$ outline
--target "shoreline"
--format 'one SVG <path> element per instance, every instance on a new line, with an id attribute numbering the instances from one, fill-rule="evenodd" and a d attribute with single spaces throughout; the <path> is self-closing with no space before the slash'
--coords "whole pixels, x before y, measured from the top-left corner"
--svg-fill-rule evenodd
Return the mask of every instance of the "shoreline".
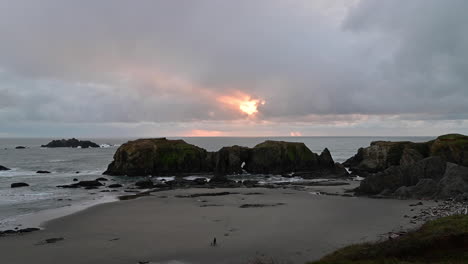
<path id="1" fill-rule="evenodd" d="M 292 189 L 240 188 L 207 189 L 193 188 L 156 192 L 142 198 L 95 205 L 68 215 L 53 219 L 41 224 L 45 229 L 25 235 L 0 237 L 0 247 L 7 249 L 13 247 L 21 247 L 26 254 L 20 254 L 10 250 L 5 250 L 6 254 L 4 258 L 12 263 L 47 263 L 53 259 L 73 263 L 138 263 L 138 261 L 153 261 L 149 263 L 167 263 L 172 260 L 177 260 L 183 263 L 246 263 L 250 259 L 264 255 L 280 260 L 290 260 L 295 264 L 316 259 L 342 246 L 353 243 L 385 238 L 389 232 L 396 232 L 417 227 L 404 218 L 405 214 L 412 214 L 410 205 L 416 200 L 394 200 L 324 195 L 314 195 L 312 191 L 300 191 Z M 47 238 L 65 238 L 55 244 L 40 246 L 34 245 Z M 67 259 L 67 254 L 78 253 L 87 255 L 86 259 L 76 260 Z M 191 194 L 228 192 L 228 195 L 191 197 Z M 215 249 L 208 246 L 214 235 L 218 238 L 220 246 Z M 134 248 L 134 252 L 127 254 L 120 253 L 130 246 Z M 426 201 L 418 210 L 430 206 L 430 202 Z M 266 205 L 253 208 L 240 207 L 246 205 Z M 60 253 L 49 251 L 58 247 L 64 250 Z"/>

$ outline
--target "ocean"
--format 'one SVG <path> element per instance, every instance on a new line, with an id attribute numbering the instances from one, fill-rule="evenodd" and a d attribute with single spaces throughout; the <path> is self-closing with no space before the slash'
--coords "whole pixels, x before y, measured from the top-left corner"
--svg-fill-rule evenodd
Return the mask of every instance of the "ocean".
<path id="1" fill-rule="evenodd" d="M 103 146 L 96 149 L 79 149 L 63 148 L 49 149 L 39 147 L 53 140 L 44 138 L 0 138 L 0 164 L 11 169 L 10 171 L 0 171 L 0 230 L 35 224 L 40 220 L 40 215 L 63 215 L 96 204 L 116 200 L 117 196 L 123 194 L 123 190 L 115 192 L 100 192 L 100 190 L 64 189 L 55 186 L 72 183 L 75 178 L 79 180 L 92 180 L 100 177 L 110 163 L 117 148 L 122 144 L 132 139 L 100 138 L 85 138 Z M 201 147 L 211 151 L 216 151 L 225 146 L 237 145 L 251 147 L 268 139 L 299 142 L 304 142 L 313 152 L 320 153 L 324 148 L 328 148 L 336 162 L 342 162 L 355 154 L 360 147 L 366 147 L 373 141 L 379 140 L 423 142 L 434 138 L 428 137 L 273 137 L 267 138 L 251 137 L 200 137 L 198 138 L 182 138 L 187 142 Z M 134 180 L 126 177 L 107 177 L 114 183 L 127 183 Z M 9 188 L 12 182 L 26 182 L 31 186 L 23 188 Z M 50 174 L 36 174 L 38 170 L 50 171 Z M 271 180 L 286 180 L 276 177 L 272 177 Z M 18 146 L 23 146 L 27 149 L 14 149 Z"/>

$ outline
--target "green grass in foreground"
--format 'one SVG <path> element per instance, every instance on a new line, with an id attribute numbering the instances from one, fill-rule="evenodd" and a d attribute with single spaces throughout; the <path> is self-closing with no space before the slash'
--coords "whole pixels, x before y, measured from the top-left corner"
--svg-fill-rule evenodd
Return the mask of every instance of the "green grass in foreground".
<path id="1" fill-rule="evenodd" d="M 458 216 L 445 217 L 425 224 L 419 229 L 399 238 L 377 243 L 368 243 L 349 246 L 336 251 L 318 261 L 307 263 L 310 264 L 409 264 L 464 264 L 468 263 L 468 216 Z"/>

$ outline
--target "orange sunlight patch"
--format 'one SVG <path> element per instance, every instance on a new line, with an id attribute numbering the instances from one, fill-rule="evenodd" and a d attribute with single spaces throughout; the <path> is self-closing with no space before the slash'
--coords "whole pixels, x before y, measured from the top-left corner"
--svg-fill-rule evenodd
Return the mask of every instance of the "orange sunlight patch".
<path id="1" fill-rule="evenodd" d="M 219 131 L 209 130 L 202 130 L 194 129 L 196 130 L 192 130 L 185 136 L 192 137 L 212 137 L 223 136 L 223 132 Z"/>

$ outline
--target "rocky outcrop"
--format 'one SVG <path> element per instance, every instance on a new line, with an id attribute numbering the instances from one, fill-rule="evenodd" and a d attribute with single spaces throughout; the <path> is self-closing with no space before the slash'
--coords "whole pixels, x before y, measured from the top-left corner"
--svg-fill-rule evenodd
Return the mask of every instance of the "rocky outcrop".
<path id="1" fill-rule="evenodd" d="M 109 165 L 108 170 L 103 174 L 114 175 L 143 176 L 148 175 L 158 176 L 163 175 L 178 175 L 200 173 L 214 174 L 213 183 L 218 181 L 225 184 L 227 180 L 223 175 L 240 174 L 246 172 L 254 174 L 295 174 L 304 177 L 339 177 L 349 175 L 344 167 L 334 162 L 330 153 L 327 148 L 319 155 L 315 154 L 302 143 L 278 141 L 266 141 L 251 148 L 238 146 L 224 147 L 217 152 L 210 152 L 181 140 L 170 140 L 163 138 L 157 139 L 142 139 L 126 143 L 119 148 L 114 156 L 114 161 Z"/>
<path id="2" fill-rule="evenodd" d="M 114 161 L 109 165 L 107 171 L 103 174 L 112 175 L 145 176 L 148 175 L 176 175 L 192 173 L 208 173 L 213 171 L 212 160 L 212 154 L 203 149 L 193 145 L 189 144 L 182 140 L 169 140 L 165 138 L 158 138 L 154 139 L 140 139 L 123 144 L 117 151 L 114 156 Z"/>
<path id="3" fill-rule="evenodd" d="M 443 160 L 464 166 L 468 166 L 468 136 L 457 134 L 450 134 L 441 136 L 434 140 L 422 143 L 404 142 L 398 142 L 380 141 L 372 142 L 370 146 L 366 148 L 360 148 L 357 154 L 343 163 L 344 166 L 349 167 L 352 172 L 361 176 L 365 176 L 369 174 L 383 171 L 392 166 L 396 166 L 400 165 L 407 166 L 414 164 L 425 158 L 435 156 L 441 157 Z"/>
<path id="4" fill-rule="evenodd" d="M 393 166 L 382 172 L 373 174 L 364 179 L 356 190 L 357 194 L 376 195 L 399 198 L 430 199 L 443 199 L 452 198 L 464 200 L 468 198 L 468 168 L 452 163 L 447 162 L 441 157 L 433 156 L 435 157 L 429 157 L 410 165 Z"/>
<path id="5" fill-rule="evenodd" d="M 42 147 L 49 148 L 59 148 L 63 147 L 74 148 L 99 148 L 100 146 L 93 142 L 89 141 L 83 141 L 73 138 L 72 139 L 68 139 L 54 140 L 49 143 L 45 145 L 40 146 Z"/>
<path id="6" fill-rule="evenodd" d="M 8 168 L 0 165 L 0 171 L 6 171 L 11 169 Z"/>

